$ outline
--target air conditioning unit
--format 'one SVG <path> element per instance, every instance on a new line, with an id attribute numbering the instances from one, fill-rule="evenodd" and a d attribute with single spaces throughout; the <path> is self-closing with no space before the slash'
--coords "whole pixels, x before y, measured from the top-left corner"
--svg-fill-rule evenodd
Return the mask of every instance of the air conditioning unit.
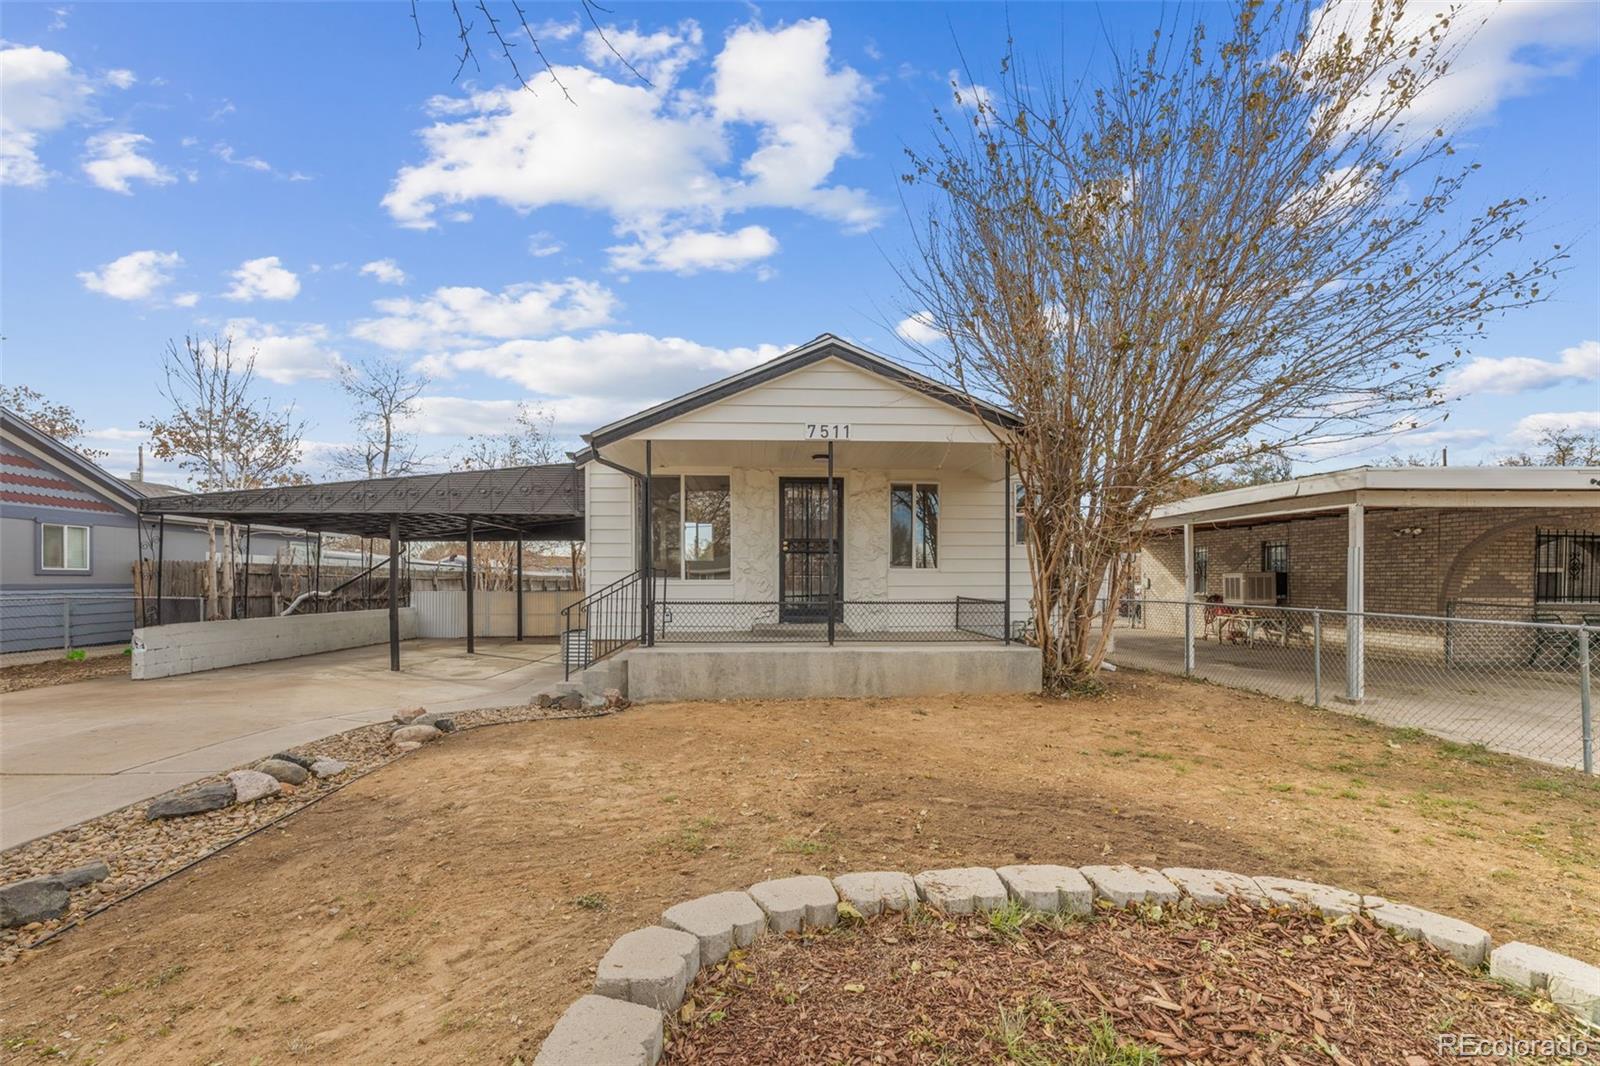
<path id="1" fill-rule="evenodd" d="M 1277 601 L 1277 573 L 1272 571 L 1227 573 L 1223 574 L 1223 600 L 1227 605 L 1274 605 Z"/>

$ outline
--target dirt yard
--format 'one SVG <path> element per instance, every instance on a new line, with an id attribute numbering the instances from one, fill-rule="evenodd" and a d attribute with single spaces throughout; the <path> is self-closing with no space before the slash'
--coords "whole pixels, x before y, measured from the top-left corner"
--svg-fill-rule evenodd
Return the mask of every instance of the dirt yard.
<path id="1" fill-rule="evenodd" d="M 130 669 L 128 657 L 120 653 L 90 656 L 76 662 L 63 657 L 40 662 L 19 664 L 0 668 L 0 693 L 57 685 L 103 677 L 126 676 Z"/>
<path id="2" fill-rule="evenodd" d="M 0 1038 L 15 1062 L 64 1051 L 71 1062 L 527 1063 L 557 1015 L 590 985 L 593 964 L 611 940 L 683 899 L 790 873 L 1038 862 L 1212 866 L 1325 880 L 1476 920 L 1502 941 L 1520 937 L 1600 961 L 1600 788 L 1570 772 L 1551 770 L 1251 695 L 1170 678 L 1122 673 L 1106 698 L 1062 703 L 1014 698 L 685 704 L 636 708 L 614 718 L 482 728 L 428 747 L 67 934 L 0 974 Z"/>

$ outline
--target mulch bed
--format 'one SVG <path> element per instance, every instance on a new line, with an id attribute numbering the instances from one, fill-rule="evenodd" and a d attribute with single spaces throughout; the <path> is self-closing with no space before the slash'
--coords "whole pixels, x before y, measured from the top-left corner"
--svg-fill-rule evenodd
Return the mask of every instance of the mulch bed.
<path id="1" fill-rule="evenodd" d="M 247 833 L 310 804 L 357 777 L 404 756 L 389 743 L 392 721 L 363 726 L 286 750 L 307 757 L 325 756 L 349 763 L 348 771 L 327 780 L 312 777 L 300 786 L 286 786 L 281 795 L 197 815 L 151 822 L 145 816 L 148 799 L 0 852 L 0 884 L 44 876 L 103 859 L 111 870 L 109 878 L 72 891 L 69 911 L 60 918 L 17 929 L 0 929 L 0 969 L 16 961 L 24 949 L 39 943 L 66 926 L 235 841 Z M 566 711 L 521 705 L 459 712 L 451 715 L 459 730 L 512 722 L 591 717 L 608 712 L 588 710 Z M 227 777 L 223 772 L 182 787 L 181 792 Z"/>
<path id="2" fill-rule="evenodd" d="M 1436 1045 L 1440 1033 L 1468 1033 L 1487 1038 L 1551 1039 L 1575 1030 L 1547 1001 L 1529 1000 L 1466 970 L 1424 944 L 1396 939 L 1364 918 L 1327 921 L 1316 915 L 1258 910 L 1238 903 L 1225 910 L 1099 913 L 1091 919 L 1024 918 L 1020 929 L 981 918 L 949 919 L 931 912 L 851 922 L 831 932 L 764 939 L 701 975 L 669 1030 L 665 1064 L 748 1064 L 784 1061 L 844 1063 L 993 1063 L 1131 1066 L 1162 1061 L 1264 1064 L 1425 1064 L 1446 1060 Z"/>

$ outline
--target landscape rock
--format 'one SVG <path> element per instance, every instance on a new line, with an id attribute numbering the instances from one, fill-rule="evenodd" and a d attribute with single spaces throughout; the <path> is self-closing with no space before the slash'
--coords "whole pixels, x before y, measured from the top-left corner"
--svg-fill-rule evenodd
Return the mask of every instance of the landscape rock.
<path id="1" fill-rule="evenodd" d="M 549 693 L 542 693 L 537 696 L 536 705 L 541 709 L 551 709 L 555 707 L 556 703 L 556 697 Z"/>
<path id="2" fill-rule="evenodd" d="M 666 1011 L 676 1010 L 681 1003 L 687 986 L 699 969 L 701 946 L 696 937 L 680 930 L 650 927 L 625 934 L 613 943 L 598 964 L 595 985 L 596 994 Z"/>
<path id="3" fill-rule="evenodd" d="M 750 886 L 748 893 L 766 914 L 769 929 L 776 933 L 798 932 L 803 928 L 829 928 L 837 923 L 838 896 L 832 884 L 826 877 L 806 875 L 766 881 Z"/>
<path id="4" fill-rule="evenodd" d="M 11 928 L 54 919 L 66 913 L 70 902 L 70 894 L 66 886 L 54 878 L 34 878 L 0 887 L 0 928 Z"/>
<path id="5" fill-rule="evenodd" d="M 151 821 L 169 818 L 187 816 L 217 810 L 231 805 L 236 800 L 232 783 L 223 782 L 204 785 L 191 791 L 159 798 L 151 802 L 146 811 L 146 818 Z"/>
<path id="6" fill-rule="evenodd" d="M 443 733 L 451 733 L 458 729 L 454 720 L 449 714 L 435 713 L 428 713 L 418 717 L 410 724 L 419 726 L 428 725 L 433 726 Z"/>
<path id="7" fill-rule="evenodd" d="M 553 705 L 556 709 L 572 711 L 582 709 L 583 703 L 582 697 L 578 693 L 573 692 L 560 695 Z"/>
<path id="8" fill-rule="evenodd" d="M 1281 906 L 1318 910 L 1328 917 L 1337 917 L 1359 913 L 1362 907 L 1362 897 L 1357 893 L 1317 883 L 1293 879 L 1267 876 L 1253 879 L 1267 899 Z M 1375 904 L 1383 901 L 1372 897 Z"/>
<path id="9" fill-rule="evenodd" d="M 278 781 L 292 785 L 301 785 L 310 777 L 307 768 L 296 762 L 291 762 L 274 757 L 262 761 L 256 765 L 255 770 L 269 775 Z"/>
<path id="10" fill-rule="evenodd" d="M 1493 949 L 1488 960 L 1490 977 L 1533 991 L 1545 990 L 1552 1001 L 1585 1020 L 1600 1023 L 1600 967 L 1524 942 L 1512 942 Z"/>
<path id="11" fill-rule="evenodd" d="M 1149 902 L 1158 903 L 1176 903 L 1180 897 L 1179 889 L 1156 870 L 1119 864 L 1086 866 L 1079 870 L 1092 885 L 1098 898 L 1105 898 L 1119 908 Z"/>
<path id="12" fill-rule="evenodd" d="M 700 945 L 700 966 L 713 965 L 725 958 L 734 947 L 748 947 L 765 928 L 767 916 L 746 892 L 730 891 L 705 896 L 672 906 L 663 913 L 662 924 L 668 928 L 680 930 L 696 937 Z"/>
<path id="13" fill-rule="evenodd" d="M 586 995 L 577 1000 L 561 1017 L 543 1043 L 534 1061 L 534 1066 L 593 1066 L 598 1063 L 619 1066 L 654 1066 L 663 1051 L 663 1016 L 660 1010 L 621 1000 L 597 995 Z"/>
<path id="14" fill-rule="evenodd" d="M 281 752 L 271 755 L 269 758 L 293 763 L 300 766 L 305 769 L 310 770 L 314 758 L 285 752 Z"/>
<path id="15" fill-rule="evenodd" d="M 231 772 L 227 776 L 234 789 L 236 802 L 243 803 L 278 795 L 282 786 L 277 778 L 267 773 L 257 770 L 240 770 Z"/>
<path id="16" fill-rule="evenodd" d="M 1403 904 L 1387 902 L 1370 910 L 1373 921 L 1402 937 L 1421 939 L 1473 970 L 1482 964 L 1492 944 L 1492 937 L 1485 930 L 1458 919 Z"/>
<path id="17" fill-rule="evenodd" d="M 620 689 L 608 688 L 602 694 L 606 706 L 613 710 L 624 710 L 631 706 L 630 702 Z"/>
<path id="18" fill-rule="evenodd" d="M 395 712 L 392 720 L 401 725 L 409 724 L 427 712 L 424 707 L 412 707 Z"/>
<path id="19" fill-rule="evenodd" d="M 431 725 L 406 725 L 394 730 L 390 739 L 397 745 L 404 743 L 415 743 L 420 744 L 438 740 L 444 735 L 442 731 Z"/>
<path id="20" fill-rule="evenodd" d="M 924 901 L 948 914 L 984 913 L 1005 906 L 1008 896 L 1007 889 L 996 872 L 991 868 L 968 867 L 927 871 L 917 874 L 913 880 Z"/>
<path id="21" fill-rule="evenodd" d="M 870 871 L 840 875 L 832 880 L 841 901 L 850 904 L 864 917 L 873 917 L 889 911 L 908 911 L 916 909 L 921 901 L 915 882 L 910 875 L 902 872 Z"/>
<path id="22" fill-rule="evenodd" d="M 996 871 L 1012 898 L 1031 910 L 1047 913 L 1087 914 L 1092 911 L 1094 891 L 1085 877 L 1075 868 L 1053 865 L 1013 865 L 999 868 Z"/>
<path id="23" fill-rule="evenodd" d="M 1267 897 L 1252 878 L 1228 871 L 1175 867 L 1163 869 L 1161 873 L 1180 888 L 1201 907 L 1210 908 L 1224 906 L 1231 897 L 1242 897 L 1255 902 L 1265 901 Z"/>
<path id="24" fill-rule="evenodd" d="M 413 751 L 418 749 L 423 745 L 419 742 L 415 741 L 400 741 L 394 743 L 393 747 L 396 751 L 403 752 Z"/>
<path id="25" fill-rule="evenodd" d="M 106 862 L 99 860 L 50 875 L 46 879 L 60 883 L 69 890 L 80 888 L 95 882 L 107 879 L 110 875 L 110 870 Z"/>
<path id="26" fill-rule="evenodd" d="M 328 778 L 336 776 L 348 770 L 350 764 L 340 760 L 324 757 L 319 757 L 314 760 L 309 768 L 312 774 L 318 778 Z"/>
<path id="27" fill-rule="evenodd" d="M 584 709 L 593 710 L 602 710 L 609 709 L 610 705 L 604 696 L 596 695 L 589 695 L 582 698 L 582 705 Z"/>

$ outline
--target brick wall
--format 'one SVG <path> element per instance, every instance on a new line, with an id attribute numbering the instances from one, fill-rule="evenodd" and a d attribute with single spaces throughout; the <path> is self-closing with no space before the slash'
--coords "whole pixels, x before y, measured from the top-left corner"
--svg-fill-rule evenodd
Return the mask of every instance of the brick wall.
<path id="1" fill-rule="evenodd" d="M 1535 527 L 1600 531 L 1600 509 L 1409 509 L 1369 510 L 1366 517 L 1366 607 L 1373 612 L 1440 614 L 1454 601 L 1486 605 L 1474 612 L 1485 616 L 1498 613 L 1496 606 L 1525 614 L 1533 605 Z M 1289 606 L 1343 609 L 1345 604 L 1346 518 L 1339 514 L 1216 529 L 1195 528 L 1195 546 L 1208 550 L 1208 580 L 1203 594 L 1221 594 L 1223 573 L 1260 570 L 1262 543 L 1283 540 L 1289 545 Z M 1182 531 L 1175 530 L 1156 536 L 1145 546 L 1143 571 L 1149 600 L 1183 598 Z"/>

